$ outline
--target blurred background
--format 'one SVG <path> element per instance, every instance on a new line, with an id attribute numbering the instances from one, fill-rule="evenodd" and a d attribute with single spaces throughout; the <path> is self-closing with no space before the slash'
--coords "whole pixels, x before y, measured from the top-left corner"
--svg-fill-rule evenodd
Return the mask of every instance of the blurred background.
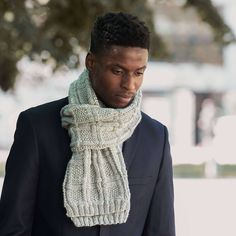
<path id="1" fill-rule="evenodd" d="M 175 192 L 176 226 L 177 236 L 221 236 L 236 235 L 236 229 L 234 220 L 236 216 L 236 178 L 236 39 L 236 0 L 96 0 L 26 0 L 22 1 L 0 0 L 0 193 L 2 187 L 5 163 L 12 143 L 17 118 L 20 112 L 30 107 L 67 96 L 69 84 L 76 79 L 84 67 L 84 60 L 89 44 L 89 33 L 96 16 L 108 11 L 123 11 L 132 13 L 138 16 L 149 25 L 152 35 L 152 44 L 149 63 L 145 76 L 143 87 L 143 110 L 152 117 L 162 122 L 168 127 L 172 150 Z"/>

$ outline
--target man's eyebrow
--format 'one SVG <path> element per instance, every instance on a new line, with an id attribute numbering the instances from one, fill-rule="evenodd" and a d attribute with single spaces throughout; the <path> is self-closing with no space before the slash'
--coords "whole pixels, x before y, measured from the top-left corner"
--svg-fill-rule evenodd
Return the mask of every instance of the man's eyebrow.
<path id="1" fill-rule="evenodd" d="M 119 64 L 112 64 L 112 66 L 116 66 L 119 67 L 124 70 L 127 70 L 125 67 Z M 138 70 L 146 69 L 147 66 L 145 64 L 145 66 L 135 69 Z"/>

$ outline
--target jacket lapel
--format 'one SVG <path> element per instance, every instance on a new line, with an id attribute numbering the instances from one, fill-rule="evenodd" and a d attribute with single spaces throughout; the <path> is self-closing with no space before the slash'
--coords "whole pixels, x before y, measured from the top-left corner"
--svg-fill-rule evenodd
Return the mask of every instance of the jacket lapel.
<path id="1" fill-rule="evenodd" d="M 124 142 L 122 152 L 123 152 L 124 160 L 126 165 L 127 171 L 128 171 L 135 157 L 135 155 L 139 142 L 140 136 L 139 131 L 140 133 L 140 123 L 136 128 L 132 135 L 129 139 Z"/>

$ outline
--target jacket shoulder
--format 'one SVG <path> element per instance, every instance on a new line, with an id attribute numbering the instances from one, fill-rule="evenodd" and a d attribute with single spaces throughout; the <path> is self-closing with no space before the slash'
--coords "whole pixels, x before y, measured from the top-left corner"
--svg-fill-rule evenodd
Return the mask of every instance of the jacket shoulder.
<path id="1" fill-rule="evenodd" d="M 146 114 L 147 113 L 142 112 L 142 117 L 141 121 L 139 125 L 139 128 L 143 136 L 147 137 L 148 140 L 151 136 L 152 138 L 153 139 L 159 139 L 164 140 L 168 132 L 166 126 L 160 122 L 152 118 Z"/>
<path id="2" fill-rule="evenodd" d="M 146 126 L 151 128 L 160 129 L 166 128 L 165 125 L 160 122 L 159 121 L 152 118 L 148 115 L 146 113 L 142 112 L 142 118 L 141 123 Z"/>

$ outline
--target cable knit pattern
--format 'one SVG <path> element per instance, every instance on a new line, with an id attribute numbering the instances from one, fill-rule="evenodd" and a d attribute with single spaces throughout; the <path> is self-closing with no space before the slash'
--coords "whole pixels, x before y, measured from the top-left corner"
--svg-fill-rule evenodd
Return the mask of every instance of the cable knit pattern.
<path id="1" fill-rule="evenodd" d="M 72 157 L 68 163 L 63 184 L 64 205 L 68 215 L 77 227 L 116 224 L 123 223 L 127 220 L 130 208 L 130 193 L 127 172 L 122 152 L 118 146 L 130 137 L 141 119 L 141 113 L 140 109 L 141 103 L 141 91 L 138 91 L 131 104 L 125 108 L 105 108 L 97 98 L 95 93 L 88 78 L 88 72 L 86 69 L 78 79 L 70 85 L 69 94 L 69 104 L 61 109 L 62 126 L 67 129 L 71 138 L 70 146 L 72 151 Z"/>

